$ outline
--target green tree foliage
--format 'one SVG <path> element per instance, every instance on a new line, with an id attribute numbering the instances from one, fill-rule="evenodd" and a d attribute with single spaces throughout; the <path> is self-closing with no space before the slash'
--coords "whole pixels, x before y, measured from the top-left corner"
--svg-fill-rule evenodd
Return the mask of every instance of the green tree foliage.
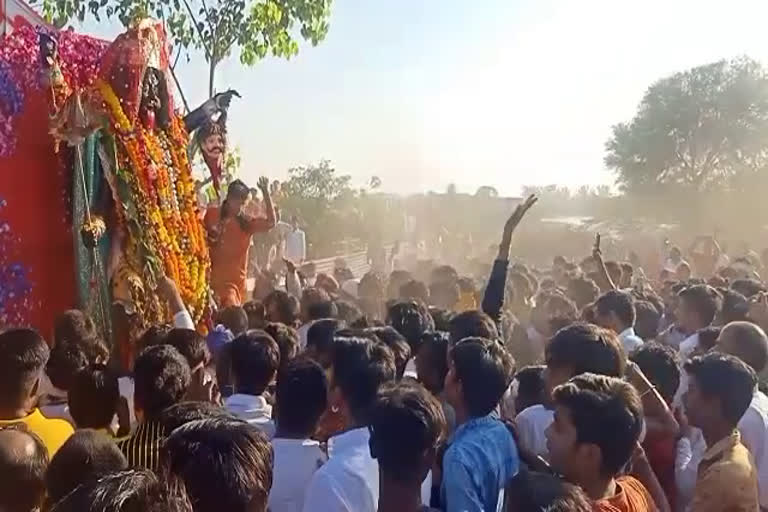
<path id="1" fill-rule="evenodd" d="M 731 186 L 765 169 L 768 155 L 768 77 L 760 64 L 746 57 L 730 61 L 721 61 L 684 71 L 658 81 L 647 90 L 635 116 L 631 121 L 614 125 L 612 137 L 607 141 L 605 164 L 615 172 L 619 186 L 626 192 L 652 193 L 663 188 L 685 189 L 698 191 Z"/>
<path id="2" fill-rule="evenodd" d="M 249 66 L 269 54 L 278 57 L 290 58 L 298 53 L 297 32 L 304 39 L 316 45 L 326 37 L 329 27 L 328 22 L 332 0 L 36 0 L 42 4 L 43 13 L 48 20 L 60 27 L 75 19 L 82 21 L 89 15 L 99 22 L 104 16 L 108 19 L 117 18 L 126 26 L 143 17 L 155 17 L 166 22 L 176 47 L 186 49 L 194 48 L 202 51 L 209 66 L 209 94 L 214 94 L 215 68 L 237 48 L 241 63 Z"/>

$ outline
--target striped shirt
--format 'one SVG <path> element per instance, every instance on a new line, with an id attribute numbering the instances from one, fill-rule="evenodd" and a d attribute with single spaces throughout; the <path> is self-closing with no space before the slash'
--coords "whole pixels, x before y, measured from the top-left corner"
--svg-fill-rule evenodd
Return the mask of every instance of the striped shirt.
<path id="1" fill-rule="evenodd" d="M 164 429 L 159 422 L 145 422 L 140 424 L 132 436 L 119 442 L 118 446 L 127 459 L 129 467 L 141 467 L 153 470 L 157 470 L 159 465 L 159 451 L 161 443 L 164 437 Z"/>

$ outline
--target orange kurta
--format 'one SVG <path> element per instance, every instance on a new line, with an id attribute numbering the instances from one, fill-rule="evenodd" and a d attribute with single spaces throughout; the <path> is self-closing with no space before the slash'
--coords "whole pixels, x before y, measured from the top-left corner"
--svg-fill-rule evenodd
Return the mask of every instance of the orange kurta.
<path id="1" fill-rule="evenodd" d="M 235 305 L 241 305 L 246 295 L 246 283 L 248 264 L 248 255 L 252 234 L 260 232 L 264 232 L 274 227 L 274 221 L 264 217 L 250 217 L 242 215 L 221 219 L 221 212 L 219 207 L 210 207 L 206 213 L 204 222 L 208 234 L 217 233 L 214 241 L 210 243 L 211 273 L 211 287 L 220 308 Z"/>

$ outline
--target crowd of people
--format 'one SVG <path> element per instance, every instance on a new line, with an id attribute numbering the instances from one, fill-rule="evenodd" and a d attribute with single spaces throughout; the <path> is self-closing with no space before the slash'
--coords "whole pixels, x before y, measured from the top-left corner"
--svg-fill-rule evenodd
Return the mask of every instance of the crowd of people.
<path id="1" fill-rule="evenodd" d="M 760 390 L 768 360 L 768 289 L 759 276 L 767 271 L 755 257 L 728 258 L 721 250 L 686 253 L 672 247 L 658 258 L 663 271 L 652 277 L 639 261 L 604 261 L 599 237 L 580 262 L 556 256 L 551 264 L 515 261 L 511 249 L 513 233 L 537 198 L 530 197 L 516 208 L 502 229 L 498 253 L 487 274 L 477 275 L 432 261 L 384 275 L 372 270 L 358 280 L 341 264 L 333 274 L 314 274 L 287 259 L 282 280 L 259 279 L 248 301 L 244 282 L 249 236 L 276 225 L 266 180 L 259 183 L 270 213 L 258 222 L 243 221 L 242 210 L 250 193 L 246 187 L 234 186 L 223 207 L 206 219 L 213 255 L 215 290 L 222 300 L 212 329 L 204 335 L 195 330 L 173 281 L 165 277 L 157 290 L 167 302 L 173 324 L 151 326 L 137 341 L 132 367 L 120 367 L 87 313 L 73 309 L 59 314 L 52 334 L 25 327 L 0 326 L 0 510 L 70 512 L 239 512 L 422 512 L 751 511 L 768 510 L 768 397 Z M 302 232 L 296 252 L 304 256 Z"/>

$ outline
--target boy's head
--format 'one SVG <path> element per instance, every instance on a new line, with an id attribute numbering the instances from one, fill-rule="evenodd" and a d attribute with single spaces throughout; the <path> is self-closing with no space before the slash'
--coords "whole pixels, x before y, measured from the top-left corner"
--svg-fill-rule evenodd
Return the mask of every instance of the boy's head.
<path id="1" fill-rule="evenodd" d="M 334 343 L 333 358 L 329 402 L 344 415 L 345 422 L 349 425 L 367 424 L 370 411 L 380 386 L 387 382 L 394 381 L 396 375 L 395 358 L 390 348 L 381 343 L 376 343 L 364 338 L 345 338 L 337 337 Z"/>
<path id="2" fill-rule="evenodd" d="M 266 313 L 266 318 L 268 322 L 277 322 L 292 326 L 296 324 L 299 314 L 299 304 L 296 298 L 281 290 L 275 290 L 268 295 L 263 301 Z"/>
<path id="3" fill-rule="evenodd" d="M 76 431 L 56 453 L 50 462 L 46 475 L 47 496 L 50 503 L 56 503 L 80 485 L 86 483 L 94 481 L 110 473 L 121 471 L 127 468 L 128 464 L 125 457 L 112 439 L 100 432 L 89 429 Z"/>
<path id="4" fill-rule="evenodd" d="M 678 388 L 680 380 L 680 370 L 675 351 L 668 346 L 657 343 L 646 343 L 630 354 L 630 360 L 637 364 L 665 401 L 671 405 Z"/>
<path id="5" fill-rule="evenodd" d="M 582 374 L 555 388 L 553 395 L 555 410 L 554 421 L 546 430 L 547 444 L 552 465 L 570 481 L 579 484 L 617 475 L 629 460 L 641 433 L 643 421 L 643 409 L 639 395 L 633 387 L 621 379 L 592 374 Z"/>
<path id="6" fill-rule="evenodd" d="M 185 358 L 173 347 L 169 345 L 160 345 L 146 348 L 134 362 L 134 406 L 137 416 L 145 421 L 156 419 L 163 410 L 172 405 L 181 401 L 187 392 L 191 379 L 191 371 Z"/>
<path id="7" fill-rule="evenodd" d="M 68 393 L 68 402 L 70 413 L 77 428 L 105 429 L 109 428 L 117 411 L 120 395 L 117 374 L 103 365 L 91 365 L 81 370 L 75 375 Z"/>
<path id="8" fill-rule="evenodd" d="M 378 327 L 367 329 L 366 332 L 374 335 L 380 341 L 390 348 L 395 356 L 396 372 L 396 376 L 398 380 L 402 378 L 404 374 L 406 366 L 411 357 L 411 349 L 405 338 L 395 329 L 390 326 L 385 327 Z"/>
<path id="9" fill-rule="evenodd" d="M 60 390 L 67 392 L 70 388 L 74 377 L 79 371 L 88 366 L 89 362 L 88 358 L 84 351 L 78 343 L 68 341 L 56 344 L 50 353 L 50 356 L 46 366 L 46 373 L 54 386 Z"/>
<path id="10" fill-rule="evenodd" d="M 658 332 L 661 319 L 661 312 L 652 302 L 644 300 L 635 301 L 636 316 L 635 327 L 634 327 L 636 335 L 646 342 L 653 340 L 658 336 Z"/>
<path id="11" fill-rule="evenodd" d="M 47 450 L 38 436 L 30 431 L 25 424 L 19 423 L 6 426 L 0 430 L 0 493 L 0 510 L 11 512 L 29 512 L 41 509 L 45 495 L 45 475 L 49 460 Z"/>
<path id="12" fill-rule="evenodd" d="M 568 284 L 568 295 L 574 302 L 577 308 L 582 309 L 589 304 L 591 304 L 599 297 L 599 289 L 593 280 L 586 277 L 575 277 L 570 280 Z"/>
<path id="13" fill-rule="evenodd" d="M 388 315 L 388 323 L 401 334 L 404 336 L 411 349 L 412 354 L 417 353 L 419 345 L 424 334 L 434 329 L 434 322 L 427 307 L 423 303 L 411 300 L 406 302 L 397 302 L 389 308 Z"/>
<path id="14" fill-rule="evenodd" d="M 205 419 L 216 418 L 222 418 L 235 420 L 237 418 L 226 409 L 214 404 L 210 402 L 202 402 L 185 401 L 176 404 L 164 410 L 159 417 L 159 421 L 163 428 L 167 436 L 177 428 L 191 422 Z"/>
<path id="15" fill-rule="evenodd" d="M 719 289 L 722 296 L 722 309 L 719 316 L 720 324 L 724 325 L 732 322 L 748 320 L 750 303 L 746 297 L 738 292 L 730 289 Z"/>
<path id="16" fill-rule="evenodd" d="M 242 306 L 229 306 L 219 311 L 215 323 L 223 325 L 232 332 L 234 336 L 238 336 L 246 331 L 249 327 L 249 320 L 248 315 Z"/>
<path id="17" fill-rule="evenodd" d="M 496 407 L 510 383 L 514 369 L 514 359 L 499 342 L 483 338 L 465 338 L 452 347 L 448 354 L 448 372 L 445 379 L 445 399 L 456 409 L 465 410 L 468 417 L 473 418 L 487 415 Z"/>
<path id="18" fill-rule="evenodd" d="M 248 329 L 263 329 L 266 324 L 266 312 L 263 303 L 259 301 L 252 300 L 243 304 L 242 308 L 246 313 L 248 320 Z"/>
<path id="19" fill-rule="evenodd" d="M 53 345 L 69 341 L 74 341 L 97 336 L 97 330 L 91 318 L 87 314 L 80 310 L 73 309 L 65 311 L 56 317 L 54 322 Z"/>
<path id="20" fill-rule="evenodd" d="M 582 323 L 576 323 L 558 331 L 550 341 L 545 350 L 546 372 L 545 371 L 546 396 L 551 398 L 553 389 L 557 386 L 564 383 L 574 376 L 584 373 L 591 373 L 616 377 L 623 377 L 626 364 L 626 358 L 620 341 L 614 332 L 592 324 Z"/>
<path id="21" fill-rule="evenodd" d="M 257 396 L 263 394 L 271 382 L 275 379 L 280 363 L 280 352 L 277 343 L 265 331 L 251 330 L 235 338 L 230 345 L 231 368 L 235 392 L 245 394 Z"/>
<path id="22" fill-rule="evenodd" d="M 715 352 L 711 352 L 704 355 L 695 357 L 685 363 L 684 368 L 690 377 L 688 390 L 684 397 L 687 415 L 691 425 L 700 428 L 705 431 L 712 428 L 735 428 L 751 402 L 757 383 L 755 372 L 744 362 L 733 356 Z"/>
<path id="23" fill-rule="evenodd" d="M 482 311 L 476 310 L 470 310 L 458 314 L 452 317 L 449 326 L 450 330 L 449 332 L 451 344 L 455 344 L 464 339 L 472 337 L 491 339 L 494 340 L 498 338 L 498 331 L 496 326 L 492 319 Z"/>
<path id="24" fill-rule="evenodd" d="M 307 340 L 306 355 L 318 362 L 322 367 L 327 368 L 331 367 L 334 341 L 336 332 L 342 328 L 341 322 L 335 319 L 324 319 L 314 322 L 307 331 Z"/>
<path id="25" fill-rule="evenodd" d="M 511 479 L 506 489 L 507 512 L 592 512 L 593 507 L 586 495 L 579 487 L 569 483 L 554 475 L 528 471 L 521 471 Z"/>
<path id="26" fill-rule="evenodd" d="M 166 337 L 165 343 L 174 347 L 184 356 L 193 372 L 207 365 L 210 361 L 211 356 L 207 344 L 206 339 L 196 331 L 191 329 L 175 328 L 169 331 Z"/>
<path id="27" fill-rule="evenodd" d="M 418 490 L 425 477 L 435 462 L 437 451 L 445 432 L 446 423 L 440 402 L 418 383 L 406 382 L 384 384 L 380 389 L 371 413 L 370 432 L 370 455 L 377 460 L 383 478 L 396 481 Z"/>
<path id="28" fill-rule="evenodd" d="M 289 362 L 279 373 L 276 388 L 276 413 L 277 424 L 281 435 L 308 438 L 312 436 L 317 426 L 319 420 L 328 405 L 328 382 L 323 368 L 315 362 L 308 358 L 300 358 Z"/>
<path id="29" fill-rule="evenodd" d="M 517 414 L 525 409 L 534 405 L 543 404 L 546 400 L 546 389 L 544 376 L 546 368 L 545 366 L 527 366 L 518 371 L 515 376 L 517 383 L 517 392 L 515 398 L 515 410 Z"/>
<path id="30" fill-rule="evenodd" d="M 280 367 L 284 366 L 297 356 L 299 349 L 299 336 L 297 331 L 293 328 L 280 323 L 269 323 L 263 330 L 274 339 L 278 346 L 280 354 Z"/>
<path id="31" fill-rule="evenodd" d="M 743 321 L 730 323 L 721 329 L 717 342 L 718 351 L 737 357 L 750 366 L 758 374 L 764 370 L 768 361 L 768 338 L 762 328 L 755 324 Z"/>
<path id="32" fill-rule="evenodd" d="M 687 332 L 692 333 L 702 328 L 709 326 L 713 321 L 720 307 L 721 300 L 718 292 L 710 286 L 706 285 L 695 285 L 683 289 L 678 293 L 679 301 L 676 315 L 679 325 Z"/>
<path id="33" fill-rule="evenodd" d="M 437 331 L 424 334 L 415 357 L 415 364 L 419 382 L 432 393 L 437 396 L 443 391 L 446 376 L 448 372 L 447 357 L 449 342 L 447 333 Z"/>
<path id="34" fill-rule="evenodd" d="M 636 317 L 636 312 L 632 297 L 628 294 L 620 291 L 613 290 L 604 294 L 598 298 L 595 304 L 596 318 L 598 324 L 605 328 L 610 329 L 619 334 L 625 330 L 634 326 Z"/>
<path id="35" fill-rule="evenodd" d="M 41 374 L 49 358 L 49 348 L 43 339 L 36 331 L 29 329 L 11 329 L 0 334 L 0 407 L 6 410 L 30 410 L 36 405 Z"/>

